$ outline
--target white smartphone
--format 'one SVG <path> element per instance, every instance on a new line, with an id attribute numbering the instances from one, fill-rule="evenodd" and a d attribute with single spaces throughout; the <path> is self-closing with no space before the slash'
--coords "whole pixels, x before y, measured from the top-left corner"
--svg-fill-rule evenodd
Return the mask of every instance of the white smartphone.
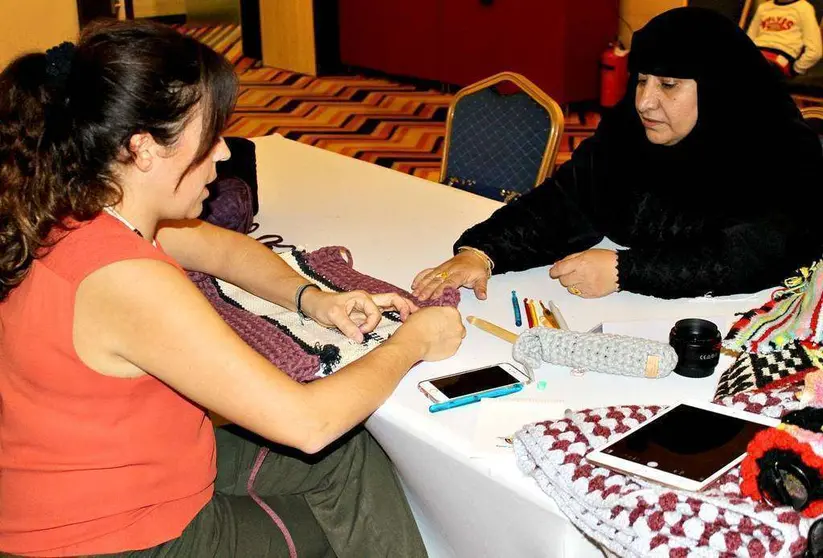
<path id="1" fill-rule="evenodd" d="M 418 384 L 418 388 L 434 403 L 442 403 L 456 398 L 485 392 L 522 383 L 527 383 L 528 379 L 523 372 L 510 363 L 498 363 L 498 364 L 423 381 Z"/>
<path id="2" fill-rule="evenodd" d="M 749 441 L 760 431 L 779 424 L 779 420 L 707 402 L 688 402 L 674 405 L 643 424 L 629 431 L 605 446 L 589 453 L 585 458 L 591 462 L 624 473 L 636 476 L 671 487 L 691 491 L 701 491 L 744 459 Z"/>

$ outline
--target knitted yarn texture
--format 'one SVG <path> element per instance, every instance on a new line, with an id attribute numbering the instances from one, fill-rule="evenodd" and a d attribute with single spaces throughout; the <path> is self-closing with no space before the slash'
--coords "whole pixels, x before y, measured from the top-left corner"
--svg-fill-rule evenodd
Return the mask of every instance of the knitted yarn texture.
<path id="1" fill-rule="evenodd" d="M 297 313 L 258 297 L 232 284 L 202 273 L 190 272 L 189 277 L 231 328 L 250 346 L 297 381 L 306 382 L 331 374 L 377 347 L 392 335 L 402 325 L 397 312 L 384 312 L 382 319 L 374 331 L 366 335 L 363 343 L 354 342 L 335 329 L 326 328 L 309 319 L 302 319 Z M 337 292 L 361 289 L 371 293 L 396 293 L 413 301 L 420 307 L 445 305 L 456 306 L 461 298 L 456 290 L 450 289 L 437 299 L 423 302 L 417 300 L 408 292 L 395 286 L 356 271 L 349 250 L 338 246 L 329 246 L 310 252 L 296 249 L 280 254 L 281 258 L 308 281 L 315 283 L 325 292 Z"/>
<path id="2" fill-rule="evenodd" d="M 519 336 L 513 348 L 513 356 L 515 360 L 533 369 L 539 367 L 542 361 L 557 365 L 566 366 L 587 371 L 642 377 L 647 375 L 647 367 L 650 357 L 657 357 L 657 374 L 653 377 L 660 378 L 670 375 L 677 363 L 677 355 L 673 348 L 667 344 L 645 339 L 620 335 L 600 333 L 582 333 L 541 327 L 528 330 Z"/>

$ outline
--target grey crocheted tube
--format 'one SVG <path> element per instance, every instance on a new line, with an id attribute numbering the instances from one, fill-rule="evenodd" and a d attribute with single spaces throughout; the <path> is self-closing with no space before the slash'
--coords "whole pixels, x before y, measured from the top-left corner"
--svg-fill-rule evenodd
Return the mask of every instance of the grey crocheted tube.
<path id="1" fill-rule="evenodd" d="M 654 356 L 658 357 L 656 378 L 661 378 L 671 374 L 677 363 L 677 355 L 673 348 L 667 344 L 645 339 L 612 334 L 596 333 L 581 333 L 542 327 L 528 330 L 519 336 L 513 348 L 513 357 L 517 362 L 534 369 L 538 368 L 542 362 L 588 371 L 631 376 L 645 377 L 649 358 Z"/>

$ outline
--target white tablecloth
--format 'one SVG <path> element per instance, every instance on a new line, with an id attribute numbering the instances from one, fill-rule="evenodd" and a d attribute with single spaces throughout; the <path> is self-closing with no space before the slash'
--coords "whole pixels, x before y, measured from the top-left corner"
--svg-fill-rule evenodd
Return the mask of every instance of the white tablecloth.
<path id="1" fill-rule="evenodd" d="M 430 415 L 429 402 L 416 388 L 420 380 L 511 359 L 511 345 L 468 325 L 468 334 L 458 354 L 444 362 L 420 364 L 409 373 L 389 400 L 366 423 L 396 464 L 432 557 L 516 557 L 565 556 L 579 558 L 603 555 L 566 520 L 554 502 L 516 468 L 513 457 L 473 458 L 471 444 L 479 405 L 473 405 Z M 484 219 L 500 205 L 496 202 L 274 135 L 256 139 L 260 201 L 260 233 L 280 233 L 286 242 L 314 249 L 332 244 L 350 248 L 356 269 L 406 288 L 419 270 L 438 264 L 451 255 L 451 246 L 465 228 Z M 569 295 L 557 282 L 550 280 L 545 267 L 491 278 L 487 301 L 477 301 L 471 291 L 464 290 L 460 310 L 463 316 L 476 315 L 514 331 L 511 290 L 523 297 L 556 301 L 572 330 L 586 330 L 603 321 L 664 319 L 671 323 L 682 317 L 727 317 L 763 303 L 768 293 L 721 298 L 662 300 L 621 292 L 598 300 L 587 300 Z M 548 388 L 538 392 L 533 384 L 515 397 L 560 399 L 571 409 L 616 404 L 670 403 L 688 398 L 710 400 L 718 375 L 702 380 L 687 379 L 673 374 L 661 381 L 593 374 L 572 377 L 568 369 L 546 365 L 536 371 L 536 380 L 547 380 Z"/>

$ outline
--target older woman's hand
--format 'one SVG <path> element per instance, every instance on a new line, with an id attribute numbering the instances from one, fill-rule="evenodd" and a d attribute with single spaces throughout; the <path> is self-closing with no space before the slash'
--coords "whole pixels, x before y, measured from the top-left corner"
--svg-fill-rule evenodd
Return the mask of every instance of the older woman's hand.
<path id="1" fill-rule="evenodd" d="M 472 288 L 477 298 L 485 301 L 489 274 L 487 263 L 482 257 L 470 251 L 463 251 L 435 268 L 429 268 L 422 271 L 416 276 L 411 286 L 415 297 L 422 301 L 440 296 L 447 287 L 458 288 L 462 286 Z"/>
<path id="2" fill-rule="evenodd" d="M 551 277 L 558 280 L 572 294 L 586 298 L 597 298 L 618 291 L 617 254 L 614 250 L 596 249 L 591 249 L 570 255 L 553 264 L 549 271 Z"/>
<path id="3" fill-rule="evenodd" d="M 378 294 L 370 294 L 364 291 L 354 291 L 339 293 L 322 292 L 316 289 L 309 289 L 303 294 L 302 305 L 305 314 L 321 325 L 336 328 L 349 338 L 359 343 L 363 341 L 365 333 L 373 331 L 382 318 L 382 312 L 396 310 L 400 315 L 401 320 L 405 321 L 409 315 L 417 311 L 418 307 L 412 302 L 394 293 Z"/>

